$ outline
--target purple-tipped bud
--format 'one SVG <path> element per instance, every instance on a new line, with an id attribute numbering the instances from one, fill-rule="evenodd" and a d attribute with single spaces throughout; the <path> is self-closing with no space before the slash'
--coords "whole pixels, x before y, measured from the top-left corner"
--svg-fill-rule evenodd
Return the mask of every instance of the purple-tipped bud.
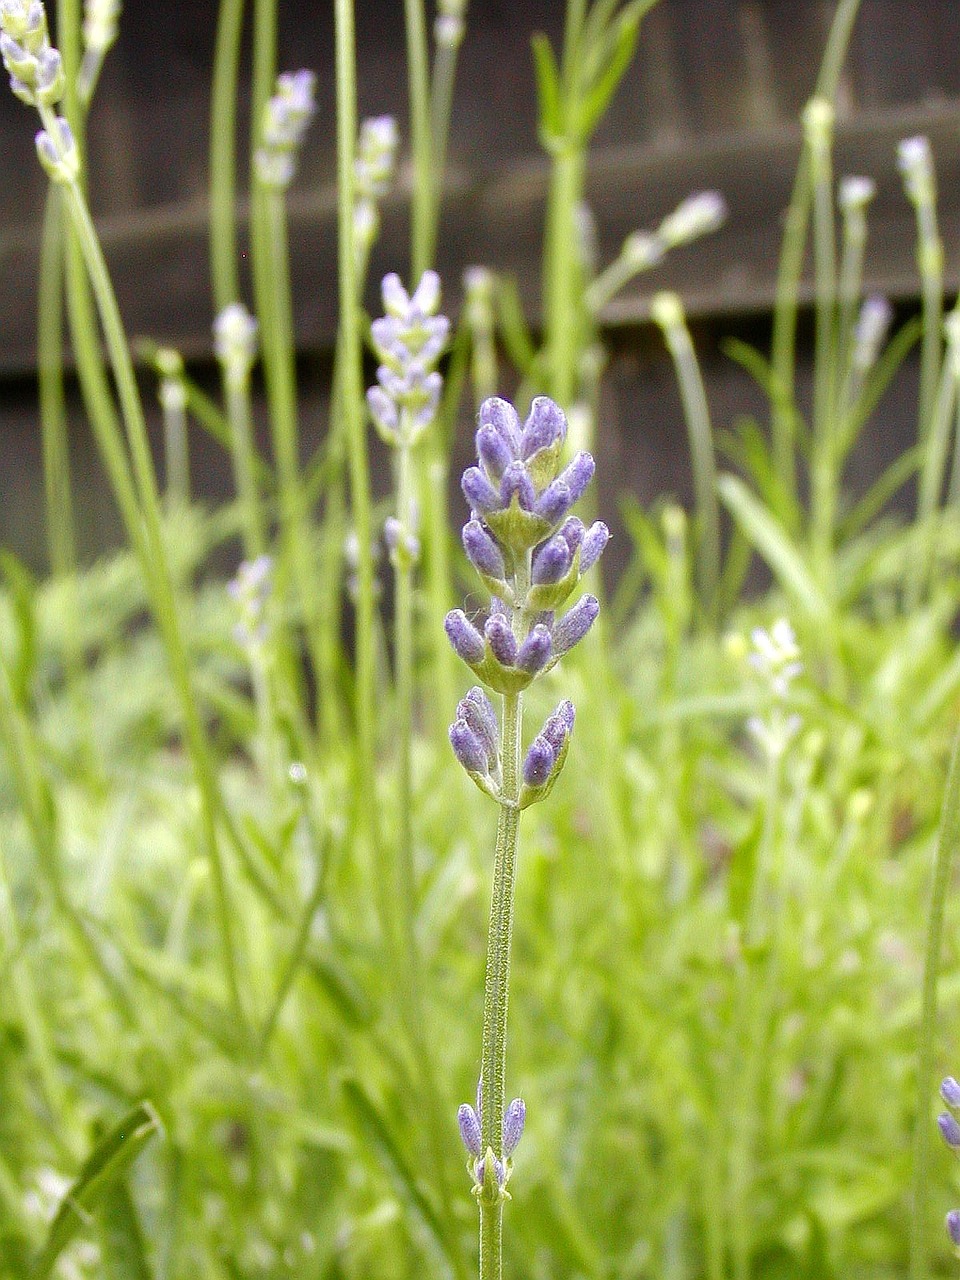
<path id="1" fill-rule="evenodd" d="M 534 399 L 521 435 L 520 456 L 525 461 L 541 449 L 563 442 L 566 436 L 567 428 L 566 418 L 558 405 L 546 396 L 539 396 Z"/>
<path id="2" fill-rule="evenodd" d="M 483 742 L 470 726 L 465 719 L 459 718 L 449 727 L 449 738 L 455 755 L 467 773 L 478 773 L 485 774 L 488 770 L 488 756 Z"/>
<path id="3" fill-rule="evenodd" d="M 952 1210 L 946 1215 L 945 1224 L 948 1236 L 956 1248 L 960 1249 L 960 1210 Z"/>
<path id="4" fill-rule="evenodd" d="M 465 1103 L 458 1108 L 458 1125 L 461 1138 L 468 1153 L 475 1158 L 480 1158 L 482 1150 L 481 1126 L 477 1115 L 473 1107 Z"/>
<path id="5" fill-rule="evenodd" d="M 485 649 L 482 636 L 468 619 L 462 610 L 454 610 L 447 614 L 444 625 L 451 644 L 458 656 L 469 665 L 479 663 L 484 657 Z"/>
<path id="6" fill-rule="evenodd" d="M 560 528 L 557 536 L 562 537 L 569 547 L 572 556 L 581 545 L 585 534 L 585 527 L 580 519 L 576 517 L 569 517 Z"/>
<path id="7" fill-rule="evenodd" d="M 464 721 L 481 741 L 487 754 L 489 766 L 493 768 L 498 757 L 498 725 L 496 715 L 488 697 L 479 686 L 474 686 L 459 703 L 457 709 L 457 717 Z"/>
<path id="8" fill-rule="evenodd" d="M 604 550 L 609 540 L 610 534 L 608 527 L 600 521 L 594 523 L 584 537 L 581 552 L 580 569 L 584 574 L 597 562 Z"/>
<path id="9" fill-rule="evenodd" d="M 486 1179 L 486 1160 L 490 1157 L 493 1161 L 493 1172 L 498 1186 L 502 1188 L 505 1182 L 505 1171 L 502 1162 L 495 1157 L 489 1147 L 488 1152 L 483 1158 L 478 1161 L 476 1168 L 476 1178 L 479 1185 L 483 1186 Z"/>
<path id="10" fill-rule="evenodd" d="M 960 1151 L 960 1124 L 950 1113 L 940 1113 L 937 1122 L 944 1141 L 953 1151 Z"/>
<path id="11" fill-rule="evenodd" d="M 509 506 L 515 494 L 521 509 L 528 511 L 534 510 L 535 494 L 532 482 L 523 464 L 519 462 L 512 462 L 503 475 L 500 486 L 500 505 L 505 508 Z"/>
<path id="12" fill-rule="evenodd" d="M 518 643 L 508 620 L 502 614 L 494 614 L 488 620 L 484 629 L 484 634 L 494 656 L 502 665 L 511 667 L 515 666 L 518 655 Z"/>
<path id="13" fill-rule="evenodd" d="M 489 423 L 502 438 L 509 448 L 513 457 L 517 457 L 519 453 L 521 430 L 519 417 L 513 405 L 498 397 L 492 397 L 483 402 L 480 408 L 478 419 L 481 427 Z"/>
<path id="14" fill-rule="evenodd" d="M 569 570 L 572 558 L 571 549 L 566 539 L 559 534 L 541 546 L 532 563 L 532 582 L 536 585 L 554 584 L 560 581 Z"/>
<path id="15" fill-rule="evenodd" d="M 509 1159 L 516 1149 L 522 1136 L 525 1122 L 525 1102 L 518 1097 L 510 1103 L 504 1115 L 502 1148 L 504 1156 Z"/>
<path id="16" fill-rule="evenodd" d="M 510 447 L 493 425 L 488 423 L 481 426 L 476 433 L 476 444 L 478 456 L 488 475 L 494 483 L 499 483 L 504 472 L 514 459 Z"/>
<path id="17" fill-rule="evenodd" d="M 556 753 L 560 751 L 564 742 L 569 736 L 574 725 L 575 711 L 573 704 L 568 700 L 564 700 L 558 706 L 553 714 L 549 717 L 541 731 L 541 736 L 547 740 Z"/>
<path id="18" fill-rule="evenodd" d="M 523 670 L 531 674 L 539 672 L 549 659 L 552 651 L 552 637 L 547 627 L 541 624 L 537 624 L 531 630 L 521 645 L 516 658 L 516 665 Z"/>
<path id="19" fill-rule="evenodd" d="M 594 459 L 589 453 L 582 451 L 577 453 L 571 462 L 558 477 L 558 480 L 566 484 L 571 494 L 571 505 L 577 502 L 584 492 L 593 476 L 595 469 Z"/>
<path id="20" fill-rule="evenodd" d="M 574 502 L 569 489 L 564 481 L 557 479 L 547 486 L 536 502 L 535 513 L 551 525 L 559 523 Z"/>
<path id="21" fill-rule="evenodd" d="M 553 647 L 555 655 L 559 656 L 567 652 L 584 638 L 599 613 L 599 602 L 593 595 L 584 595 L 553 627 Z"/>
<path id="22" fill-rule="evenodd" d="M 949 1106 L 960 1108 L 960 1084 L 952 1077 L 946 1077 L 942 1082 L 940 1088 L 940 1094 L 943 1099 Z"/>
<path id="23" fill-rule="evenodd" d="M 472 564 L 480 573 L 497 580 L 504 580 L 506 573 L 505 564 L 500 548 L 483 524 L 476 520 L 471 520 L 462 529 L 462 540 L 465 551 Z"/>
<path id="24" fill-rule="evenodd" d="M 464 473 L 461 485 L 464 495 L 472 510 L 482 513 L 498 509 L 502 506 L 500 496 L 483 471 L 477 467 L 470 467 Z"/>
<path id="25" fill-rule="evenodd" d="M 556 759 L 554 749 L 542 735 L 538 735 L 533 741 L 525 756 L 522 773 L 524 783 L 531 788 L 539 788 L 545 786 L 551 775 Z"/>

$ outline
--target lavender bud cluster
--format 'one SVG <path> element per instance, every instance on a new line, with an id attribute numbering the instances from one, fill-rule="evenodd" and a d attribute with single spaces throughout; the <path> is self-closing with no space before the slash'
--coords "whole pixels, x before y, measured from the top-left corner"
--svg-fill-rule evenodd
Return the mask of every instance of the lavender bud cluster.
<path id="1" fill-rule="evenodd" d="M 524 424 L 511 404 L 495 397 L 481 405 L 476 440 L 478 463 L 465 471 L 461 484 L 472 513 L 461 534 L 466 554 L 492 596 L 489 614 L 481 629 L 459 609 L 448 614 L 444 625 L 455 652 L 490 689 L 505 695 L 518 694 L 584 637 L 600 611 L 596 597 L 585 595 L 558 617 L 583 574 L 599 560 L 610 534 L 601 521 L 588 528 L 570 512 L 593 477 L 594 459 L 581 451 L 561 470 L 561 457 L 568 425 L 561 408 L 547 397 L 537 397 Z M 476 784 L 503 804 L 495 713 L 485 693 L 476 686 L 461 703 L 449 737 L 458 760 Z M 547 796 L 563 765 L 574 720 L 574 705 L 563 700 L 548 719 L 526 753 L 517 803 L 521 809 Z"/>
<path id="2" fill-rule="evenodd" d="M 371 324 L 371 340 L 381 363 L 377 371 L 378 384 L 367 391 L 367 402 L 376 429 L 385 442 L 395 448 L 409 448 L 416 444 L 435 417 L 442 388 L 442 378 L 436 367 L 448 340 L 449 320 L 437 313 L 440 302 L 440 279 L 435 271 L 425 271 L 413 295 L 409 295 L 396 274 L 388 274 L 382 281 L 382 297 L 385 315 Z"/>
<path id="3" fill-rule="evenodd" d="M 251 561 L 244 561 L 239 565 L 236 575 L 227 585 L 227 592 L 237 608 L 237 619 L 234 629 L 234 638 L 241 647 L 248 650 L 261 647 L 267 639 L 267 606 L 272 586 L 273 560 L 268 555 L 262 555 Z"/>
<path id="4" fill-rule="evenodd" d="M 466 1102 L 458 1109 L 458 1125 L 461 1139 L 470 1157 L 468 1168 L 474 1179 L 474 1195 L 481 1195 L 489 1181 L 493 1193 L 509 1198 L 506 1186 L 512 1172 L 512 1159 L 523 1133 L 526 1114 L 524 1099 L 517 1098 L 511 1102 L 504 1113 L 501 1140 L 502 1159 L 497 1158 L 490 1147 L 484 1150 L 482 1140 L 482 1097 L 478 1086 L 476 1109 Z"/>
<path id="5" fill-rule="evenodd" d="M 52 106 L 62 98 L 65 84 L 61 55 L 50 43 L 45 10 L 40 0 L 0 0 L 0 54 L 10 78 L 10 86 L 15 95 L 29 106 Z"/>
<path id="6" fill-rule="evenodd" d="M 315 111 L 315 96 L 316 75 L 308 69 L 290 73 L 283 73 L 278 76 L 275 95 L 268 100 L 264 110 L 261 144 L 255 155 L 256 176 L 263 185 L 281 191 L 287 188 L 295 175 L 299 153 L 306 130 Z"/>
<path id="7" fill-rule="evenodd" d="M 947 1146 L 955 1153 L 960 1154 L 960 1124 L 953 1112 L 960 1109 L 960 1084 L 952 1077 L 947 1077 L 941 1082 L 940 1093 L 942 1099 L 950 1110 L 939 1114 L 937 1123 L 942 1137 Z M 948 1236 L 954 1246 L 957 1256 L 960 1257 L 960 1209 L 953 1209 L 946 1215 L 945 1224 Z"/>

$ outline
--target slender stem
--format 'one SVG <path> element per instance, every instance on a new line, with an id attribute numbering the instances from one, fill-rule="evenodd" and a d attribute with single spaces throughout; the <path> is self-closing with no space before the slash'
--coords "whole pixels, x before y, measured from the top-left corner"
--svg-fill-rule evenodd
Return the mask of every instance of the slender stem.
<path id="1" fill-rule="evenodd" d="M 59 188 L 52 184 L 49 189 L 45 208 L 41 251 L 38 319 L 38 373 L 49 558 L 52 572 L 56 577 L 71 572 L 75 566 L 74 519 L 71 489 L 62 354 L 63 242 L 61 221 L 62 209 Z"/>
<path id="2" fill-rule="evenodd" d="M 413 806 L 412 783 L 412 758 L 414 671 L 413 563 L 403 541 L 415 534 L 416 509 L 414 463 L 411 448 L 402 443 L 397 452 L 397 518 L 400 524 L 400 541 L 394 556 L 395 564 L 394 647 L 396 702 L 396 729 L 398 748 L 398 853 L 394 891 L 399 910 L 405 964 L 415 987 L 416 955 L 414 923 L 416 910 L 412 818 Z"/>
<path id="3" fill-rule="evenodd" d="M 415 281 L 430 267 L 435 251 L 439 177 L 435 174 L 431 122 L 428 50 L 424 0 L 404 0 L 411 138 L 413 157 L 411 275 Z"/>
<path id="4" fill-rule="evenodd" d="M 811 517 L 814 560 L 820 571 L 822 587 L 830 594 L 836 478 L 835 473 L 836 422 L 835 411 L 836 349 L 836 279 L 830 130 L 826 129 L 811 147 L 815 276 L 816 347 L 814 377 L 811 496 Z"/>
<path id="5" fill-rule="evenodd" d="M 949 447 L 949 435 L 957 390 L 957 379 L 949 361 L 943 365 L 939 389 L 925 441 L 922 447 L 922 467 L 919 479 L 918 509 L 914 535 L 916 554 L 912 556 L 908 568 L 905 600 L 907 609 L 911 611 L 917 607 L 928 588 L 936 550 L 939 506 Z"/>
<path id="6" fill-rule="evenodd" d="M 210 169 L 210 235 L 211 279 L 215 312 L 219 313 L 226 305 L 240 299 L 235 211 L 236 195 L 236 105 L 244 5 L 244 0 L 220 0 L 212 80 L 209 165 Z"/>
<path id="7" fill-rule="evenodd" d="M 244 554 L 250 560 L 263 554 L 266 548 L 265 526 L 254 468 L 254 451 L 249 379 L 248 372 L 236 378 L 225 371 L 227 415 L 231 431 L 231 452 L 236 490 L 239 502 L 243 531 Z"/>
<path id="8" fill-rule="evenodd" d="M 374 726 L 375 630 L 369 467 L 363 421 L 360 328 L 353 235 L 354 181 L 353 167 L 356 130 L 356 94 L 354 14 L 352 0 L 335 0 L 338 200 L 338 239 L 340 326 L 338 337 L 340 409 L 348 453 L 353 524 L 358 543 L 356 621 L 356 669 L 355 690 L 358 745 L 355 781 L 355 806 L 359 817 L 367 824 L 376 846 L 378 830 L 375 796 Z"/>
<path id="9" fill-rule="evenodd" d="M 930 1104 L 937 1029 L 938 980 L 940 965 L 945 907 L 952 869 L 960 841 L 960 728 L 955 734 L 941 812 L 940 827 L 934 866 L 927 930 L 922 996 L 922 1006 L 917 1054 L 915 1124 L 913 1151 L 909 1280 L 927 1280 L 926 1216 L 931 1121 Z"/>
<path id="10" fill-rule="evenodd" d="M 581 304 L 579 262 L 573 247 L 576 235 L 576 209 L 582 193 L 584 158 L 582 147 L 572 140 L 553 161 L 549 196 L 544 286 L 544 320 L 546 356 L 550 394 L 563 408 L 569 409 L 577 393 L 578 318 Z"/>

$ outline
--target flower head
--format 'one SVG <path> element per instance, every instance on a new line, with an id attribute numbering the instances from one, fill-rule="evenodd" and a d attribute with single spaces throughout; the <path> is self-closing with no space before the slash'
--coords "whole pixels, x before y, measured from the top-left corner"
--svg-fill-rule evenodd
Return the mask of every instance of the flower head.
<path id="1" fill-rule="evenodd" d="M 266 103 L 262 120 L 261 143 L 255 154 L 255 169 L 257 178 L 266 186 L 280 190 L 287 188 L 295 175 L 299 153 L 306 130 L 315 111 L 314 100 L 316 77 L 310 69 L 289 73 L 282 73 L 277 78 L 275 94 Z"/>
<path id="2" fill-rule="evenodd" d="M 382 295 L 385 315 L 371 324 L 371 339 L 381 364 L 377 372 L 378 385 L 369 389 L 367 396 L 368 406 L 379 434 L 392 446 L 412 447 L 436 416 L 443 380 L 436 368 L 447 342 L 450 321 L 437 313 L 440 301 L 440 279 L 434 271 L 426 271 L 411 297 L 397 275 L 391 273 L 382 281 Z"/>

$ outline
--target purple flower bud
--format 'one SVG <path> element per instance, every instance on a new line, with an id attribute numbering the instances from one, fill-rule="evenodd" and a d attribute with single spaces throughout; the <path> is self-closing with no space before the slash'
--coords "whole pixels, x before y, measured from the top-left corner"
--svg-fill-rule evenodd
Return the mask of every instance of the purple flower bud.
<path id="1" fill-rule="evenodd" d="M 379 386 L 368 388 L 367 395 L 368 407 L 376 425 L 382 432 L 388 435 L 397 431 L 398 425 L 398 413 L 393 399 Z"/>
<path id="2" fill-rule="evenodd" d="M 940 1093 L 942 1098 L 950 1107 L 960 1107 L 960 1084 L 952 1077 L 946 1077 L 942 1082 L 940 1088 Z"/>
<path id="3" fill-rule="evenodd" d="M 478 631 L 468 619 L 462 610 L 454 610 L 446 615 L 444 626 L 452 647 L 461 659 L 469 665 L 479 663 L 483 659 L 485 651 L 483 639 Z"/>
<path id="4" fill-rule="evenodd" d="M 571 505 L 579 500 L 593 476 L 595 468 L 594 460 L 590 454 L 582 451 L 576 454 L 571 462 L 558 477 L 559 481 L 566 484 L 571 494 Z"/>
<path id="5" fill-rule="evenodd" d="M 960 1248 L 960 1210 L 951 1210 L 946 1216 L 945 1223 L 948 1236 L 955 1247 Z"/>
<path id="6" fill-rule="evenodd" d="M 489 423 L 502 438 L 515 458 L 519 455 L 521 431 L 519 417 L 513 405 L 499 397 L 492 397 L 483 402 L 480 408 L 478 419 L 481 427 Z"/>
<path id="7" fill-rule="evenodd" d="M 535 453 L 556 443 L 562 443 L 566 436 L 567 422 L 562 410 L 554 401 L 545 396 L 539 396 L 534 399 L 521 435 L 520 456 L 525 461 Z"/>
<path id="8" fill-rule="evenodd" d="M 492 424 L 485 424 L 478 429 L 476 436 L 476 444 L 478 456 L 488 475 L 494 483 L 498 483 L 506 469 L 514 459 L 509 446 Z"/>
<path id="9" fill-rule="evenodd" d="M 516 665 L 521 669 L 531 674 L 538 672 L 546 663 L 551 655 L 552 647 L 552 637 L 547 627 L 540 624 L 533 627 L 520 646 L 516 660 Z"/>
<path id="10" fill-rule="evenodd" d="M 525 1102 L 518 1097 L 510 1103 L 504 1115 L 502 1145 L 504 1157 L 510 1158 L 517 1147 L 522 1136 L 525 1122 Z"/>
<path id="11" fill-rule="evenodd" d="M 557 754 L 572 731 L 575 717 L 575 710 L 573 704 L 568 700 L 564 700 L 558 706 L 553 714 L 549 717 L 541 731 L 541 736 L 546 739 Z"/>
<path id="12" fill-rule="evenodd" d="M 384 522 L 384 539 L 389 551 L 395 551 L 399 543 L 402 532 L 402 524 L 396 517 L 390 516 Z"/>
<path id="13" fill-rule="evenodd" d="M 556 760 L 556 755 L 551 745 L 542 735 L 538 735 L 533 741 L 525 756 L 522 772 L 523 780 L 528 787 L 535 788 L 543 787 L 549 779 Z"/>
<path id="14" fill-rule="evenodd" d="M 503 1187 L 505 1180 L 505 1173 L 503 1163 L 493 1155 L 493 1165 L 494 1173 L 498 1186 Z M 485 1183 L 486 1155 L 484 1158 L 479 1160 L 476 1167 L 476 1177 L 478 1182 L 481 1186 Z"/>
<path id="15" fill-rule="evenodd" d="M 559 582 L 569 570 L 572 558 L 571 549 L 565 538 L 559 534 L 544 544 L 536 554 L 532 566 L 532 582 L 537 585 L 553 584 Z"/>
<path id="16" fill-rule="evenodd" d="M 490 533 L 480 521 L 471 520 L 462 529 L 462 542 L 468 558 L 478 571 L 488 577 L 502 581 L 506 574 L 504 559 L 500 549 Z"/>
<path id="17" fill-rule="evenodd" d="M 485 625 L 484 632 L 485 637 L 495 658 L 504 666 L 515 666 L 518 655 L 518 643 L 508 620 L 501 614 L 495 614 L 490 617 Z"/>
<path id="18" fill-rule="evenodd" d="M 483 513 L 497 509 L 503 505 L 499 495 L 483 471 L 477 467 L 470 467 L 464 472 L 461 485 L 465 497 L 473 511 Z"/>
<path id="19" fill-rule="evenodd" d="M 522 463 L 518 462 L 512 462 L 505 471 L 501 480 L 500 489 L 500 506 L 507 508 L 516 494 L 519 505 L 523 510 L 530 511 L 534 509 L 535 495 L 533 485 Z"/>
<path id="20" fill-rule="evenodd" d="M 458 1108 L 458 1125 L 461 1138 L 468 1153 L 475 1158 L 479 1158 L 482 1152 L 481 1126 L 474 1108 L 465 1103 Z"/>
<path id="21" fill-rule="evenodd" d="M 499 755 L 497 718 L 490 700 L 479 686 L 474 686 L 460 702 L 457 708 L 457 716 L 466 723 L 482 743 L 487 754 L 489 768 L 494 768 Z"/>
<path id="22" fill-rule="evenodd" d="M 558 523 L 573 504 L 573 499 L 566 483 L 560 479 L 556 479 L 548 485 L 536 502 L 535 513 L 551 525 Z"/>
<path id="23" fill-rule="evenodd" d="M 593 595 L 584 595 L 553 627 L 553 647 L 555 655 L 559 656 L 567 652 L 578 643 L 586 635 L 599 613 L 599 602 Z"/>
<path id="24" fill-rule="evenodd" d="M 585 528 L 581 520 L 576 517 L 569 517 L 560 528 L 557 535 L 565 540 L 570 550 L 572 556 L 583 541 L 585 533 Z"/>
<path id="25" fill-rule="evenodd" d="M 609 540 L 610 535 L 608 527 L 600 521 L 594 523 L 584 537 L 581 552 L 580 569 L 583 574 L 590 569 L 598 560 Z"/>
<path id="26" fill-rule="evenodd" d="M 952 1150 L 960 1151 L 960 1124 L 950 1113 L 943 1113 L 938 1116 L 937 1122 L 944 1141 Z"/>
<path id="27" fill-rule="evenodd" d="M 488 770 L 488 757 L 483 742 L 474 732 L 465 719 L 458 718 L 449 728 L 449 738 L 455 755 L 467 773 L 478 773 L 485 774 Z"/>

